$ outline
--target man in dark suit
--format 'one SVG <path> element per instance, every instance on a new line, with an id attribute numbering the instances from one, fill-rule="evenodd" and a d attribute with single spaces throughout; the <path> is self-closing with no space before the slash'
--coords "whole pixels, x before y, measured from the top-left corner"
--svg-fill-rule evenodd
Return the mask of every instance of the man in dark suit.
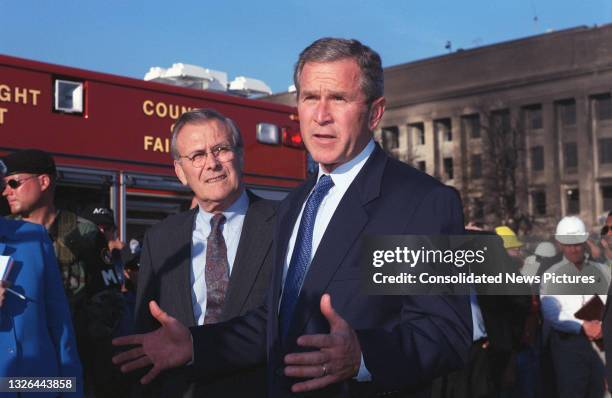
<path id="1" fill-rule="evenodd" d="M 262 199 L 244 189 L 242 182 L 242 141 L 238 129 L 231 120 L 212 110 L 198 109 L 182 114 L 173 127 L 172 152 L 175 162 L 175 171 L 181 182 L 192 189 L 199 206 L 195 208 L 168 218 L 154 227 L 146 234 L 142 253 L 136 307 L 136 330 L 146 332 L 159 328 L 159 323 L 152 318 L 148 309 L 148 301 L 155 300 L 171 315 L 189 327 L 229 320 L 263 304 L 268 289 L 271 271 L 271 241 L 274 211 L 273 202 Z M 234 396 L 265 396 L 265 367 L 260 367 L 237 373 L 211 383 L 194 383 L 182 368 L 169 372 L 143 391 L 141 395 L 162 397 L 197 396 L 217 397 Z M 214 241 L 215 229 L 213 225 L 218 215 L 224 220 L 219 224 L 221 245 Z M 221 261 L 210 257 L 216 250 L 223 250 Z M 221 280 L 209 280 L 219 272 L 223 274 Z M 221 266 L 221 271 L 214 270 L 213 266 Z"/>
<path id="2" fill-rule="evenodd" d="M 265 306 L 242 317 L 208 327 L 187 329 L 152 302 L 150 309 L 163 326 L 153 333 L 117 339 L 116 343 L 141 345 L 114 358 L 124 372 L 153 363 L 153 369 L 140 381 L 147 383 L 163 370 L 192 362 L 194 374 L 203 379 L 213 379 L 243 367 L 249 367 L 267 361 L 269 397 L 284 397 L 303 392 L 308 396 L 369 396 L 384 393 L 388 395 L 410 393 L 427 394 L 432 379 L 464 364 L 472 339 L 469 299 L 464 296 L 368 296 L 361 291 L 360 270 L 361 238 L 367 235 L 394 234 L 459 234 L 463 232 L 462 206 L 456 191 L 407 165 L 390 158 L 373 142 L 372 133 L 384 114 L 383 77 L 380 56 L 357 40 L 326 39 L 316 41 L 301 53 L 294 75 L 298 96 L 298 108 L 302 137 L 313 159 L 319 163 L 319 172 L 294 191 L 282 202 L 277 213 L 273 247 L 274 265 L 272 284 Z"/>

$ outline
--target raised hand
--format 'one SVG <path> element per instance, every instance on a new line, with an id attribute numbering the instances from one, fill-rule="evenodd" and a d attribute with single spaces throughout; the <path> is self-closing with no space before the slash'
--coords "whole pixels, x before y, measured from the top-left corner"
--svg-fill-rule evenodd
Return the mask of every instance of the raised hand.
<path id="1" fill-rule="evenodd" d="M 112 343 L 116 346 L 137 345 L 137 347 L 121 353 L 113 357 L 113 363 L 120 366 L 122 372 L 128 372 L 151 365 L 153 365 L 152 369 L 140 380 L 142 384 L 149 384 L 161 371 L 181 366 L 192 360 L 193 356 L 193 350 L 190 331 L 183 324 L 160 309 L 155 301 L 151 301 L 148 306 L 152 315 L 161 324 L 160 328 L 150 333 L 125 336 L 114 339 Z"/>
<path id="2" fill-rule="evenodd" d="M 354 377 L 358 372 L 361 361 L 361 348 L 355 332 L 347 322 L 335 312 L 331 304 L 331 298 L 329 294 L 325 294 L 321 297 L 320 306 L 321 312 L 330 324 L 330 334 L 303 335 L 298 338 L 297 342 L 299 346 L 317 348 L 317 351 L 301 353 L 292 353 L 285 356 L 285 375 L 289 377 L 312 378 L 306 381 L 297 383 L 292 386 L 292 392 L 296 393 L 320 389 L 337 382 Z"/>

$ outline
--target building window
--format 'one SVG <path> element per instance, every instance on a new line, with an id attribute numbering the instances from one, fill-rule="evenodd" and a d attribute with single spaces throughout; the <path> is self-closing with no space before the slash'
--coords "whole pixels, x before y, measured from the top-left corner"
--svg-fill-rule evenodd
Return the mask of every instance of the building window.
<path id="1" fill-rule="evenodd" d="M 562 126 L 574 126 L 576 123 L 576 105 L 574 99 L 569 99 L 571 100 L 566 100 L 557 102 L 556 104 L 558 115 L 559 121 Z"/>
<path id="2" fill-rule="evenodd" d="M 474 138 L 480 138 L 481 134 L 480 129 L 480 117 L 477 113 L 472 115 L 466 115 L 461 117 L 462 129 L 465 133 L 467 137 Z"/>
<path id="3" fill-rule="evenodd" d="M 492 126 L 495 133 L 507 134 L 511 132 L 510 113 L 508 109 L 505 109 L 492 112 Z"/>
<path id="4" fill-rule="evenodd" d="M 533 130 L 542 129 L 543 127 L 542 113 L 542 109 L 541 105 L 534 105 L 525 108 L 524 110 L 526 119 L 526 125 L 529 130 Z"/>
<path id="5" fill-rule="evenodd" d="M 595 113 L 597 120 L 607 120 L 612 119 L 612 100 L 609 94 L 604 94 L 606 95 L 601 95 L 594 97 Z"/>
<path id="6" fill-rule="evenodd" d="M 445 118 L 446 119 L 441 119 L 434 121 L 434 126 L 435 132 L 437 137 L 443 137 L 443 141 L 452 141 L 452 136 L 451 119 Z"/>
<path id="7" fill-rule="evenodd" d="M 443 161 L 443 167 L 445 175 L 447 179 L 451 180 L 454 178 L 453 167 L 453 159 L 451 158 L 444 158 Z"/>
<path id="8" fill-rule="evenodd" d="M 423 172 L 426 173 L 426 161 L 418 161 L 417 164 L 418 169 Z"/>
<path id="9" fill-rule="evenodd" d="M 382 127 L 382 138 L 383 148 L 388 151 L 393 149 L 397 149 L 399 146 L 399 130 L 397 126 L 392 126 L 388 127 Z"/>
<path id="10" fill-rule="evenodd" d="M 422 123 L 417 123 L 409 125 L 411 132 L 417 145 L 425 145 L 425 133 L 424 124 Z"/>
<path id="11" fill-rule="evenodd" d="M 579 193 L 578 188 L 566 189 L 566 213 L 569 215 L 576 214 L 580 214 Z"/>
<path id="12" fill-rule="evenodd" d="M 577 146 L 576 142 L 566 142 L 563 147 L 564 161 L 564 167 L 567 171 L 567 169 L 572 169 L 577 168 L 578 164 L 578 155 Z"/>
<path id="13" fill-rule="evenodd" d="M 540 215 L 538 216 L 546 215 L 546 193 L 543 191 L 535 191 L 533 192 L 532 193 L 532 199 L 534 215 Z"/>
<path id="14" fill-rule="evenodd" d="M 56 79 L 55 82 L 54 111 L 65 113 L 83 114 L 84 106 L 84 86 L 83 82 Z"/>
<path id="15" fill-rule="evenodd" d="M 471 176 L 473 179 L 477 179 L 482 177 L 482 156 L 479 154 L 475 155 L 472 155 L 471 160 Z"/>
<path id="16" fill-rule="evenodd" d="M 611 211 L 612 211 L 612 186 L 602 186 L 601 191 L 602 189 L 602 194 L 603 210 L 607 213 Z"/>
<path id="17" fill-rule="evenodd" d="M 599 162 L 602 164 L 612 163 L 612 138 L 602 138 L 598 140 L 599 154 Z"/>
<path id="18" fill-rule="evenodd" d="M 542 171 L 544 168 L 544 158 L 543 147 L 541 146 L 535 146 L 531 148 L 531 167 L 532 171 Z"/>

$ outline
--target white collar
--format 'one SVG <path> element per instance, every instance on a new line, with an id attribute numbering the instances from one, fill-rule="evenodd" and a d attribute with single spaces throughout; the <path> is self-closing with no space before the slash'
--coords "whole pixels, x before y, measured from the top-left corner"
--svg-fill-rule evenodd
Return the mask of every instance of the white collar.
<path id="1" fill-rule="evenodd" d="M 245 189 L 243 189 L 241 194 L 236 201 L 231 204 L 226 210 L 222 212 L 226 219 L 226 223 L 230 221 L 233 218 L 238 215 L 245 215 L 248 209 L 249 201 L 248 196 Z M 214 215 L 214 213 L 210 213 L 206 211 L 199 207 L 199 217 L 202 217 L 202 220 L 210 224 L 210 221 Z"/>
<path id="2" fill-rule="evenodd" d="M 369 157 L 375 149 L 375 144 L 373 139 L 370 140 L 363 150 L 355 157 L 347 162 L 342 164 L 337 167 L 330 173 L 325 172 L 319 164 L 318 180 L 323 174 L 330 175 L 334 183 L 334 187 L 336 187 L 343 191 L 346 190 L 363 167 Z"/>

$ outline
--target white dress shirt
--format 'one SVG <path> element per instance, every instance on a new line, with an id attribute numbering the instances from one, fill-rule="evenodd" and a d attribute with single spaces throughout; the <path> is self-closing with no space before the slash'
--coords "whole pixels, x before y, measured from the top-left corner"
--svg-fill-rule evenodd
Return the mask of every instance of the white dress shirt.
<path id="1" fill-rule="evenodd" d="M 584 294 L 569 295 L 553 294 L 556 286 L 552 283 L 542 283 L 540 291 L 541 303 L 541 308 L 544 320 L 544 334 L 547 335 L 549 328 L 559 331 L 568 333 L 579 334 L 581 331 L 583 320 L 577 319 L 574 314 L 595 295 L 588 292 L 590 289 L 582 284 L 580 288 L 585 290 Z M 581 270 L 564 257 L 562 261 L 549 268 L 545 273 L 554 273 L 558 275 L 601 275 L 602 281 L 598 281 L 596 284 L 602 283 L 608 286 L 610 282 L 610 272 L 609 268 L 601 264 L 590 261 L 587 258 Z M 605 303 L 608 296 L 599 294 L 599 298 Z M 593 286 L 592 289 L 598 289 L 598 287 Z"/>
<path id="2" fill-rule="evenodd" d="M 325 173 L 320 165 L 317 180 L 318 181 L 323 174 L 329 175 L 334 183 L 334 185 L 324 198 L 318 210 L 313 230 L 313 237 L 311 255 L 310 261 L 312 261 L 323 236 L 339 204 L 347 190 L 363 167 L 367 160 L 375 149 L 375 144 L 372 139 L 366 146 L 356 157 L 334 169 L 331 173 Z M 283 285 L 290 263 L 303 211 L 308 198 L 307 198 L 302 206 L 291 235 L 288 246 L 287 255 L 285 259 L 283 277 Z M 356 377 L 357 381 L 371 381 L 371 375 L 365 366 L 363 354 L 361 356 L 361 365 L 357 376 Z"/>
<path id="3" fill-rule="evenodd" d="M 214 214 L 206 212 L 200 208 L 194 222 L 192 238 L 190 282 L 191 280 L 191 293 L 194 315 L 197 325 L 203 325 L 205 316 L 207 297 L 207 290 L 205 277 L 206 251 L 207 239 L 211 231 L 211 227 L 210 222 Z M 227 249 L 228 262 L 230 275 L 232 270 L 238 247 L 244 221 L 249 204 L 249 199 L 244 189 L 239 198 L 227 209 L 223 213 L 226 219 L 221 228 Z"/>

